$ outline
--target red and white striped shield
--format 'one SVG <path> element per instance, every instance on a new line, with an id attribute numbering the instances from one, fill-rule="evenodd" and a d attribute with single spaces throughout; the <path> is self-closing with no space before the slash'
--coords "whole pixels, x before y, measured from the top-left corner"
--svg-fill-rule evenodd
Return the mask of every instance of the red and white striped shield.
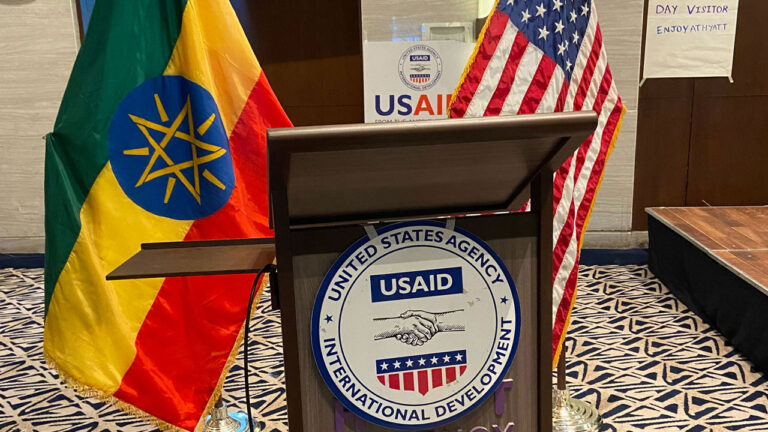
<path id="1" fill-rule="evenodd" d="M 377 378 L 381 384 L 394 390 L 417 391 L 423 395 L 433 389 L 455 381 L 465 373 L 467 367 L 466 358 L 466 350 L 455 350 L 457 351 L 440 352 L 413 356 L 381 359 L 376 361 Z"/>

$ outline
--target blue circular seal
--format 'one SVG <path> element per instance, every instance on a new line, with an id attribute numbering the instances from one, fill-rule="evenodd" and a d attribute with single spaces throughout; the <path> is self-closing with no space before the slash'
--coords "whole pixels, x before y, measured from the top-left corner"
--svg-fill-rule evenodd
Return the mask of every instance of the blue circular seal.
<path id="1" fill-rule="evenodd" d="M 378 230 L 377 235 L 360 239 L 342 254 L 327 273 L 317 294 L 311 320 L 311 339 L 315 361 L 327 386 L 348 409 L 367 421 L 389 428 L 407 430 L 431 429 L 458 419 L 483 403 L 503 380 L 515 355 L 520 333 L 520 307 L 515 285 L 503 262 L 485 242 L 463 229 L 446 227 L 445 222 L 417 221 L 393 224 Z"/>
<path id="2" fill-rule="evenodd" d="M 398 61 L 398 75 L 405 86 L 413 90 L 424 91 L 429 89 L 436 85 L 442 75 L 442 61 L 437 51 L 429 45 L 420 44 L 416 44 L 405 50 Z"/>
<path id="3" fill-rule="evenodd" d="M 213 214 L 228 202 L 235 183 L 235 179 L 227 135 L 218 108 L 212 95 L 203 87 L 181 76 L 160 76 L 148 79 L 128 93 L 118 106 L 111 120 L 109 131 L 109 159 L 115 176 L 124 193 L 138 206 L 154 214 L 178 220 L 195 220 Z"/>

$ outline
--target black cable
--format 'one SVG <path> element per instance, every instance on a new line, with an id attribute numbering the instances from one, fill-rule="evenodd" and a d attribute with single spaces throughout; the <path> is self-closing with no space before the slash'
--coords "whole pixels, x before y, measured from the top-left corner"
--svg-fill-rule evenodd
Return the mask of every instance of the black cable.
<path id="1" fill-rule="evenodd" d="M 249 428 L 250 432 L 254 432 L 253 426 L 254 422 L 251 410 L 251 404 L 249 388 L 249 333 L 251 313 L 255 295 L 261 276 L 266 272 L 271 270 L 275 266 L 272 264 L 268 264 L 259 271 L 252 285 L 249 298 L 245 322 L 244 347 L 244 372 L 245 390 Z"/>

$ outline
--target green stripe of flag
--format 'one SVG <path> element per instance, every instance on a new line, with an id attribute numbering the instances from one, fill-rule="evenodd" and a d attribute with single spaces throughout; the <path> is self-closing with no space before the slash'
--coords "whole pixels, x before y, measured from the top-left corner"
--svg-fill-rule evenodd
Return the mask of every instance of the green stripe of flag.
<path id="1" fill-rule="evenodd" d="M 125 95 L 148 78 L 161 75 L 168 63 L 180 31 L 186 0 L 99 0 L 94 8 L 85 40 L 78 55 L 60 107 L 53 131 L 46 138 L 45 185 L 46 230 L 45 277 L 45 305 L 46 313 L 58 278 L 67 261 L 81 229 L 79 213 L 93 183 L 108 161 L 108 130 L 113 113 Z"/>

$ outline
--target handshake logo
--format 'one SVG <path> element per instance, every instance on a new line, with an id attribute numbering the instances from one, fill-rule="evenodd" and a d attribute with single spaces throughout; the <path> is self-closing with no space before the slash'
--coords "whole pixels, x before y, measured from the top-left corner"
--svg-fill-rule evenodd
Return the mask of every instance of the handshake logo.
<path id="1" fill-rule="evenodd" d="M 463 309 L 435 313 L 422 310 L 407 310 L 395 317 L 373 318 L 375 330 L 374 340 L 381 340 L 389 338 L 394 338 L 401 342 L 415 346 L 421 346 L 428 342 L 439 332 L 457 332 L 466 330 L 462 318 Z"/>
<path id="2" fill-rule="evenodd" d="M 446 268 L 394 273 L 371 276 L 371 299 L 373 303 L 457 294 L 463 293 L 462 271 L 461 267 Z M 374 318 L 373 323 L 375 331 L 374 340 L 380 340 L 394 338 L 401 342 L 415 346 L 423 345 L 433 338 L 438 332 L 449 332 L 464 331 L 465 327 L 462 315 L 463 309 L 434 312 L 408 309 L 397 316 Z"/>
<path id="3" fill-rule="evenodd" d="M 381 384 L 393 390 L 416 391 L 424 395 L 432 389 L 451 383 L 466 371 L 466 349 L 453 352 L 432 352 L 397 358 L 380 359 L 376 361 L 377 378 Z M 462 272 L 461 266 L 448 268 L 377 275 L 371 276 L 371 294 L 373 303 L 387 301 L 459 294 L 463 293 Z M 407 345 L 420 346 L 429 343 L 438 332 L 465 332 L 464 309 L 459 309 L 435 312 L 417 309 L 408 309 L 396 316 L 373 318 L 374 342 L 393 338 Z"/>

